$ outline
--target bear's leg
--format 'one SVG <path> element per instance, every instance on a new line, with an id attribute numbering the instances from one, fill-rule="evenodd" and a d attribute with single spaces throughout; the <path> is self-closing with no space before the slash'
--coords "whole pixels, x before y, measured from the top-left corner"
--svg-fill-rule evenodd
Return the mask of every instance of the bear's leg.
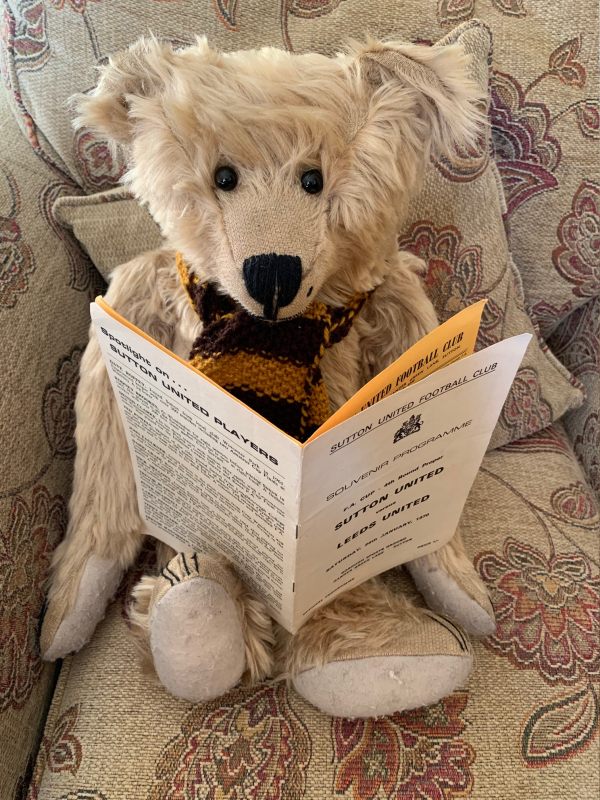
<path id="1" fill-rule="evenodd" d="M 70 575 L 61 581 L 59 576 L 53 585 L 54 590 L 48 601 L 44 615 L 40 641 L 40 652 L 44 660 L 53 661 L 80 650 L 90 639 L 96 627 L 105 615 L 106 607 L 117 591 L 124 570 L 129 564 L 123 565 L 122 557 L 104 557 L 89 549 L 80 549 L 77 544 L 70 548 L 65 548 L 61 554 L 65 567 L 70 564 L 72 568 Z M 131 550 L 135 552 L 131 560 L 132 564 L 142 539 L 137 533 Z"/>
<path id="2" fill-rule="evenodd" d="M 368 717 L 385 715 L 434 703 L 465 684 L 472 667 L 473 658 L 469 643 L 463 633 L 446 619 L 416 605 L 407 594 L 393 592 L 382 578 L 375 578 L 345 593 L 314 614 L 288 643 L 284 667 L 297 692 L 320 710 L 333 716 L 352 717 Z"/>
<path id="3" fill-rule="evenodd" d="M 166 689 L 175 696 L 193 702 L 205 701 L 218 697 L 236 685 L 245 673 L 252 683 L 271 673 L 273 636 L 271 620 L 263 605 L 245 590 L 241 581 L 224 559 L 193 552 L 178 553 L 164 565 L 158 576 L 145 576 L 134 588 L 130 618 L 136 627 L 141 648 L 149 653 L 157 676 Z"/>
<path id="4" fill-rule="evenodd" d="M 466 553 L 460 534 L 458 530 L 452 540 L 440 550 L 410 562 L 406 566 L 419 590 L 425 599 L 429 608 L 433 611 L 448 617 L 461 626 L 468 632 L 478 636 L 487 636 L 493 634 L 495 627 L 494 611 L 485 586 L 477 574 L 471 560 Z"/>
<path id="5" fill-rule="evenodd" d="M 78 650 L 90 639 L 98 622 L 103 618 L 107 605 L 117 589 L 122 575 L 134 562 L 143 542 L 143 523 L 139 514 L 134 480 L 128 448 L 114 397 L 96 339 L 92 337 L 81 360 L 81 375 L 75 403 L 77 418 L 76 436 L 77 450 L 67 533 L 53 555 L 51 580 L 40 638 L 40 648 L 43 659 L 51 661 Z"/>

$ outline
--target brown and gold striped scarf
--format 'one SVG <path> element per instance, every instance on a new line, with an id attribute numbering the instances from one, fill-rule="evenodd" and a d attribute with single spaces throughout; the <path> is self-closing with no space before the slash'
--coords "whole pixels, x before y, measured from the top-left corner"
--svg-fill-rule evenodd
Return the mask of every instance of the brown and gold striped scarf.
<path id="1" fill-rule="evenodd" d="M 240 307 L 228 296 L 220 294 L 211 283 L 202 283 L 186 265 L 182 256 L 177 253 L 177 266 L 182 283 L 195 310 L 203 321 L 203 331 L 193 344 L 189 360 L 191 364 L 240 400 L 294 438 L 304 442 L 331 414 L 329 398 L 320 367 L 320 362 L 327 348 L 342 340 L 348 333 L 356 316 L 368 297 L 368 293 L 356 294 L 346 306 L 337 308 L 316 301 L 308 307 L 303 315 L 275 322 L 256 317 Z"/>

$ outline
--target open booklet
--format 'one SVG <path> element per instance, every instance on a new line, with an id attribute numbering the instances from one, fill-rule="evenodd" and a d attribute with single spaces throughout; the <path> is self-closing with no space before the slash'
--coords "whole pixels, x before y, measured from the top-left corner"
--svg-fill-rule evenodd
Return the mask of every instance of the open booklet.
<path id="1" fill-rule="evenodd" d="M 266 603 L 274 618 L 294 633 L 312 611 L 340 593 L 388 569 L 438 549 L 452 537 L 497 420 L 531 336 L 524 333 L 473 353 L 485 300 L 471 305 L 428 334 L 353 396 L 307 442 L 300 444 L 116 313 L 100 297 L 92 305 L 92 319 L 123 420 L 134 469 L 140 510 L 148 533 L 180 551 L 216 552 L 227 556 L 249 587 Z"/>

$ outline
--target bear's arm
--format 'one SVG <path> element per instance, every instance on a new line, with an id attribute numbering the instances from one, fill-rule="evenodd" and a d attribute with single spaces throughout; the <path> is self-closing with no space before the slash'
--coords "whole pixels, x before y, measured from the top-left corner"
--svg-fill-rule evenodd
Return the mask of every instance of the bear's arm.
<path id="1" fill-rule="evenodd" d="M 382 284 L 376 288 L 369 298 L 355 324 L 360 340 L 360 357 L 363 370 L 363 383 L 376 375 L 389 365 L 426 334 L 438 325 L 437 315 L 425 290 L 423 278 L 426 273 L 426 264 L 411 253 L 401 251 L 395 255 L 391 268 Z"/>

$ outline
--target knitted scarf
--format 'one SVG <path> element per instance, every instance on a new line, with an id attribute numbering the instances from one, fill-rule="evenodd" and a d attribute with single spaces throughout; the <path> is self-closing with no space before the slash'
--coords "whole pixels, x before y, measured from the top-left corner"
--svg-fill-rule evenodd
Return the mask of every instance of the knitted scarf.
<path id="1" fill-rule="evenodd" d="M 331 413 L 330 402 L 320 367 L 320 362 L 327 348 L 342 340 L 348 333 L 355 317 L 362 307 L 369 293 L 356 294 L 345 307 L 337 308 L 316 301 L 300 316 L 273 322 L 252 315 L 227 296 L 219 293 L 214 285 L 200 280 L 186 264 L 181 254 L 177 253 L 177 266 L 182 284 L 203 324 L 202 334 L 193 342 L 189 363 L 271 422 L 294 438 L 303 441 L 325 422 Z"/>

